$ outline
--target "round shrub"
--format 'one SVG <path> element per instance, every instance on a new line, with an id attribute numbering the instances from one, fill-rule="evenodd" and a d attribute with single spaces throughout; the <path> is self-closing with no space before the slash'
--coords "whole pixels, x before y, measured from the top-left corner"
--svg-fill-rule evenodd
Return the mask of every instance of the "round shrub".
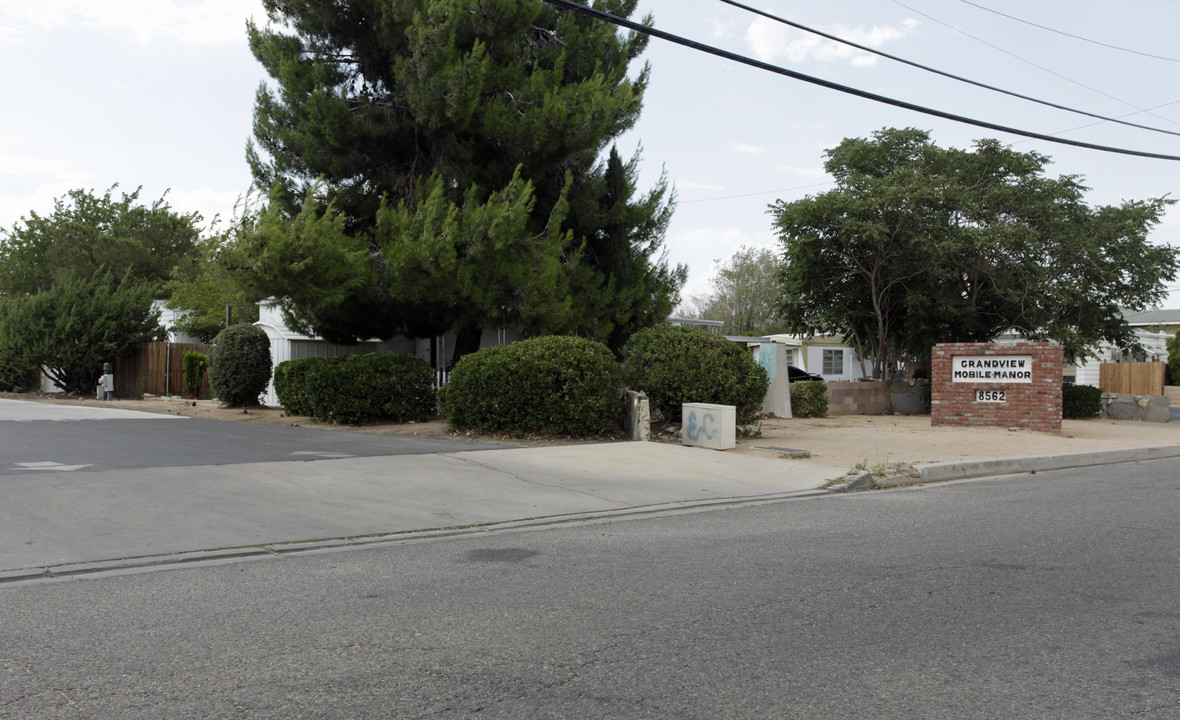
<path id="1" fill-rule="evenodd" d="M 748 424 L 755 420 L 769 386 L 766 370 L 754 360 L 747 348 L 724 338 L 699 329 L 661 324 L 635 333 L 621 349 L 624 383 L 633 389 L 645 392 L 654 409 L 673 421 L 680 417 L 681 405 L 687 402 L 712 403 L 736 406 L 737 423 Z"/>
<path id="2" fill-rule="evenodd" d="M 537 433 L 582 436 L 598 435 L 618 429 L 621 419 L 618 392 L 620 385 L 619 367 L 612 352 L 603 344 L 582 338 L 559 336 L 546 336 L 510 344 L 485 348 L 463 357 L 452 371 L 449 383 L 439 391 L 439 409 L 451 426 L 514 434 Z"/>
<path id="3" fill-rule="evenodd" d="M 225 404 L 232 407 L 259 405 L 259 397 L 265 390 L 272 373 L 270 341 L 262 329 L 249 324 L 237 324 L 224 329 L 214 338 L 209 357 L 209 379 L 212 392 Z"/>
<path id="4" fill-rule="evenodd" d="M 1067 383 L 1062 386 L 1062 417 L 1068 419 L 1082 419 L 1091 418 L 1099 414 L 1101 410 L 1102 391 L 1100 388 L 1086 385 L 1076 385 Z"/>
<path id="5" fill-rule="evenodd" d="M 827 415 L 829 402 L 827 385 L 823 382 L 817 381 L 798 381 L 790 385 L 792 416 L 801 418 L 823 417 Z"/>

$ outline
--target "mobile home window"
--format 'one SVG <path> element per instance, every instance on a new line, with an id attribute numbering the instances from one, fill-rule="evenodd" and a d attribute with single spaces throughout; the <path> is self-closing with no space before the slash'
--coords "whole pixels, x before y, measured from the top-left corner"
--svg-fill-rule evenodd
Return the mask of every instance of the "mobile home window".
<path id="1" fill-rule="evenodd" d="M 823 349 L 822 363 L 823 367 L 822 372 L 823 375 L 841 375 L 843 372 L 843 349 Z"/>

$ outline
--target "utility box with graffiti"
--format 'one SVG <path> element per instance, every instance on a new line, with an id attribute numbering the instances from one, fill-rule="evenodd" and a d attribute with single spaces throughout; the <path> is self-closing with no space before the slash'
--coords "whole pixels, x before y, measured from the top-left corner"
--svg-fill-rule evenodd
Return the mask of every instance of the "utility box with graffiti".
<path id="1" fill-rule="evenodd" d="M 736 406 L 702 403 L 683 403 L 682 408 L 682 444 L 720 450 L 736 448 Z"/>

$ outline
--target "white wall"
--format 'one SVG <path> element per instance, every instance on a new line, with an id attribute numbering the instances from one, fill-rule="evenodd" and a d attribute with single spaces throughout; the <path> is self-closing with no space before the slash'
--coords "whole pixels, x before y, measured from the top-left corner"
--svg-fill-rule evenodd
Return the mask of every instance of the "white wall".
<path id="1" fill-rule="evenodd" d="M 826 381 L 850 381 L 865 377 L 861 370 L 859 359 L 855 351 L 851 348 L 833 345 L 807 347 L 806 370 L 823 376 Z M 823 359 L 825 350 L 842 350 L 842 365 L 839 373 L 825 373 Z"/>

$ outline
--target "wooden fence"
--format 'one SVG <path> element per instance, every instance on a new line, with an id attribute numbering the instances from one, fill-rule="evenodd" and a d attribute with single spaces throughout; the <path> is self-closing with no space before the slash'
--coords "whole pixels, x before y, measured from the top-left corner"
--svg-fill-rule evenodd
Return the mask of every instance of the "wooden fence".
<path id="1" fill-rule="evenodd" d="M 185 395 L 183 352 L 194 350 L 208 355 L 210 346 L 206 344 L 153 342 L 144 344 L 136 354 L 114 364 L 115 397 L 139 399 L 144 394 L 163 395 Z M 207 372 L 206 373 L 199 397 L 210 397 Z"/>
<path id="2" fill-rule="evenodd" d="M 1161 362 L 1134 362 L 1132 363 L 1102 363 L 1099 368 L 1100 378 L 1099 385 L 1104 392 L 1156 396 L 1164 394 L 1164 376 L 1166 364 Z"/>

